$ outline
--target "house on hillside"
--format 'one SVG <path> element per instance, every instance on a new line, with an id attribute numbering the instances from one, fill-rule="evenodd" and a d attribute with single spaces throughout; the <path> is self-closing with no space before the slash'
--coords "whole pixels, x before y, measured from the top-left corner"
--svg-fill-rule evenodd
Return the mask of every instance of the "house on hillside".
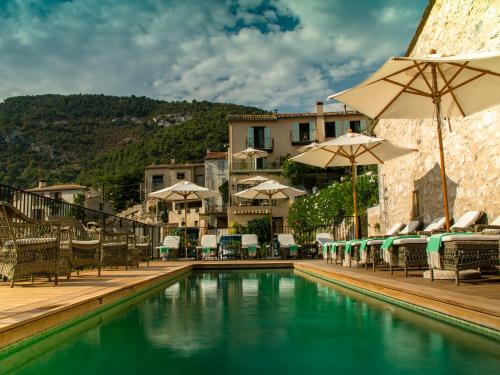
<path id="1" fill-rule="evenodd" d="M 65 184 L 55 185 L 49 186 L 46 180 L 40 180 L 38 186 L 34 188 L 27 189 L 26 191 L 32 193 L 67 203 L 74 204 L 75 197 L 79 195 L 84 195 L 88 190 L 87 186 L 83 186 L 74 184 Z"/>
<path id="2" fill-rule="evenodd" d="M 297 155 L 301 147 L 314 142 L 323 142 L 347 133 L 350 129 L 356 132 L 362 132 L 368 129 L 370 123 L 367 117 L 357 111 L 324 112 L 322 102 L 317 102 L 316 112 L 304 113 L 282 114 L 278 113 L 253 115 L 230 115 L 227 119 L 229 127 L 229 195 L 231 204 L 228 208 L 228 224 L 236 223 L 246 225 L 249 220 L 261 217 L 263 213 L 272 212 L 274 225 L 277 230 L 287 225 L 289 201 L 279 201 L 271 207 L 267 206 L 267 202 L 251 201 L 235 198 L 233 194 L 247 188 L 249 185 L 242 184 L 238 181 L 258 175 L 278 180 L 287 184 L 291 182 L 282 180 L 283 163 L 288 157 Z M 251 147 L 268 152 L 268 157 L 249 160 L 235 159 L 234 154 L 247 148 Z M 310 189 L 318 184 L 325 183 L 340 176 L 330 176 L 325 173 L 317 173 L 311 180 L 309 186 L 300 185 L 296 187 Z"/>

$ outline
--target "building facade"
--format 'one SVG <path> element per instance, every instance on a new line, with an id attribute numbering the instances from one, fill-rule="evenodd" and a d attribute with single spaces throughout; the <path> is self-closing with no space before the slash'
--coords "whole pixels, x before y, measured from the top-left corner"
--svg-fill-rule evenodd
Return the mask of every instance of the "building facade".
<path id="1" fill-rule="evenodd" d="M 49 186 L 45 180 L 41 180 L 37 187 L 28 189 L 25 191 L 32 193 L 56 200 L 62 201 L 67 203 L 74 204 L 76 196 L 81 195 L 85 195 L 88 190 L 87 186 L 82 186 L 74 184 L 69 184 L 57 185 Z"/>
<path id="2" fill-rule="evenodd" d="M 298 149 L 313 142 L 323 142 L 345 134 L 351 129 L 355 132 L 361 132 L 366 131 L 370 123 L 367 117 L 355 111 L 329 112 L 323 112 L 323 102 L 318 102 L 316 106 L 316 112 L 291 114 L 239 115 L 228 115 L 229 133 L 229 195 L 231 204 L 228 208 L 228 221 L 230 226 L 234 223 L 245 225 L 249 220 L 261 217 L 271 211 L 276 228 L 287 224 L 289 201 L 278 201 L 269 206 L 267 202 L 250 201 L 236 198 L 232 195 L 248 187 L 239 181 L 258 175 L 274 179 L 290 185 L 290 181 L 282 179 L 283 164 L 286 159 L 299 153 Z M 235 158 L 234 154 L 247 148 L 251 147 L 265 151 L 269 154 L 266 158 L 251 159 L 246 160 Z M 302 188 L 305 186 L 296 186 Z"/>
<path id="3" fill-rule="evenodd" d="M 427 120 L 380 120 L 375 129 L 376 135 L 403 146 L 418 149 L 418 153 L 388 162 L 380 168 L 380 204 L 378 218 L 373 218 L 372 223 L 378 220 L 383 230 L 395 222 L 408 220 L 412 216 L 421 216 L 426 223 L 444 215 L 439 170 L 439 155 L 437 137 L 436 121 Z M 482 218 L 485 222 L 493 220 L 500 215 L 500 105 L 465 118 L 445 118 L 443 129 L 443 138 L 448 188 L 450 215 L 456 218 L 470 210 L 483 210 L 486 215 Z M 430 1 L 407 52 L 407 56 L 421 56 L 429 53 L 430 49 L 435 49 L 440 54 L 453 55 L 500 50 L 500 3 L 496 1 L 454 0 L 436 0 Z"/>
<path id="4" fill-rule="evenodd" d="M 145 168 L 145 193 L 147 198 L 149 193 L 171 186 L 181 181 L 189 181 L 201 186 L 205 185 L 205 163 L 181 164 L 177 164 L 173 159 L 170 164 L 151 165 Z M 183 202 L 165 203 L 161 203 L 155 200 L 156 219 L 160 221 L 160 215 L 169 226 L 176 227 L 186 226 L 191 227 L 205 226 L 204 220 L 200 219 L 200 214 L 202 215 L 206 212 L 202 201 L 189 201 L 186 208 Z M 151 203 L 147 201 L 145 207 L 151 207 Z M 187 224 L 185 221 L 185 210 L 187 210 Z"/>
<path id="5" fill-rule="evenodd" d="M 208 226 L 212 227 L 223 228 L 227 227 L 227 206 L 228 198 L 227 194 L 228 188 L 227 189 L 229 171 L 228 166 L 228 152 L 214 152 L 208 151 L 205 157 L 205 188 L 222 193 L 218 196 L 207 200 L 206 214 L 208 215 L 207 220 Z"/>

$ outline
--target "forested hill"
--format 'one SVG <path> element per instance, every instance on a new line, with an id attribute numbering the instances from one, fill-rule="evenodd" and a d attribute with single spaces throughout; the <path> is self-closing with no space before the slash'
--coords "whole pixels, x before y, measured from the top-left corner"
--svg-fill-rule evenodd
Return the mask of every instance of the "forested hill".
<path id="1" fill-rule="evenodd" d="M 21 188 L 34 187 L 39 179 L 47 179 L 51 184 L 73 182 L 96 186 L 103 183 L 110 188 L 111 198 L 118 200 L 118 210 L 138 199 L 138 184 L 142 181 L 144 167 L 154 162 L 165 163 L 174 158 L 179 162 L 202 162 L 207 149 L 224 151 L 224 144 L 228 144 L 228 132 L 225 118 L 229 114 L 262 113 L 259 109 L 231 104 L 191 101 L 168 102 L 141 97 L 119 97 L 100 95 L 40 95 L 8 98 L 0 106 L 0 181 Z"/>

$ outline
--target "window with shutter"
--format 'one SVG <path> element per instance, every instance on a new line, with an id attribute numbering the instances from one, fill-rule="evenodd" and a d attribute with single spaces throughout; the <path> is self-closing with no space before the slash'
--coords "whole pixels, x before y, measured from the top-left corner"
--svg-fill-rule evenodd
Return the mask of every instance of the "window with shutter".
<path id="1" fill-rule="evenodd" d="M 264 129 L 264 141 L 265 149 L 269 149 L 268 150 L 272 149 L 271 130 L 272 129 L 268 126 L 267 125 Z"/>
<path id="2" fill-rule="evenodd" d="M 335 136 L 338 137 L 342 135 L 343 133 L 342 125 L 342 121 L 338 120 L 339 121 L 335 121 Z"/>
<path id="3" fill-rule="evenodd" d="M 298 122 L 294 122 L 292 125 L 292 138 L 291 136 L 292 143 L 299 142 L 300 138 L 299 135 L 299 124 Z"/>
<path id="4" fill-rule="evenodd" d="M 310 122 L 309 125 L 309 141 L 315 141 L 316 139 L 316 133 L 315 122 Z"/>
<path id="5" fill-rule="evenodd" d="M 331 121 L 333 122 L 325 122 L 325 137 L 328 138 L 332 138 L 336 136 L 336 130 L 335 121 Z"/>

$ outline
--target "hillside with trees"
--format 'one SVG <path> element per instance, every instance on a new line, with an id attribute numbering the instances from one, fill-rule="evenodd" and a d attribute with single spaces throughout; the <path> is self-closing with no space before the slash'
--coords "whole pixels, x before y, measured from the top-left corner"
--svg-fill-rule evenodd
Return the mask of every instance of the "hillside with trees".
<path id="1" fill-rule="evenodd" d="M 259 109 L 231 104 L 191 101 L 170 102 L 141 97 L 119 97 L 100 95 L 39 95 L 8 98 L 0 106 L 0 182 L 21 188 L 34 187 L 39 179 L 46 179 L 50 184 L 74 182 L 94 187 L 105 186 L 105 192 L 116 201 L 116 209 L 121 209 L 139 200 L 139 184 L 143 178 L 144 167 L 153 163 L 165 163 L 174 157 L 177 162 L 202 162 L 207 149 L 223 150 L 228 141 L 226 116 L 230 114 L 263 113 Z"/>

